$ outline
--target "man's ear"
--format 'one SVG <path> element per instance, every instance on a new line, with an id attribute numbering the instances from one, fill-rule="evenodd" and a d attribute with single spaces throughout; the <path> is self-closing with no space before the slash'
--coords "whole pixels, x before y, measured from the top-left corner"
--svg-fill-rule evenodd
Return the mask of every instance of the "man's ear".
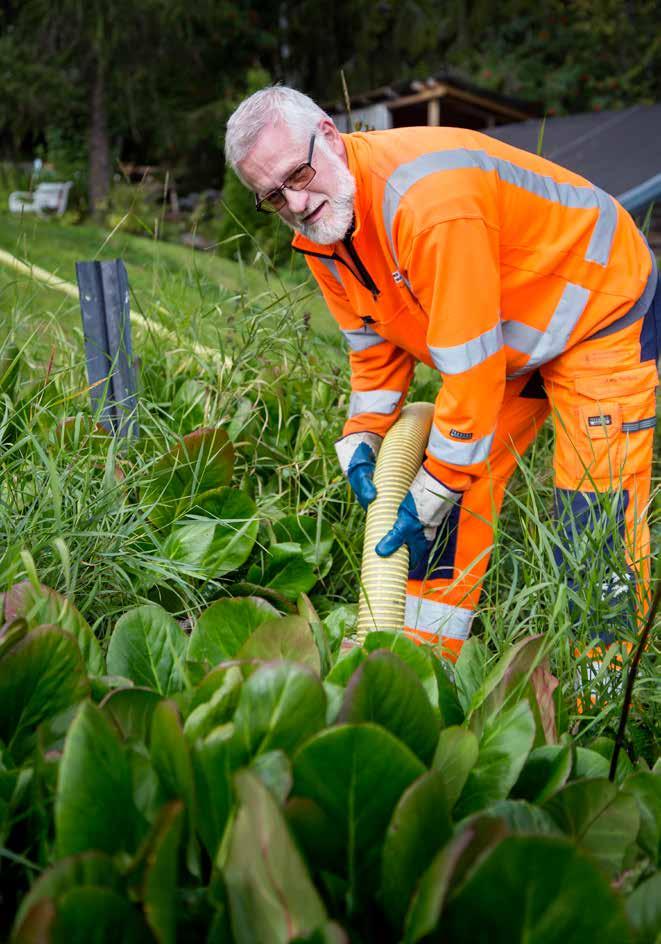
<path id="1" fill-rule="evenodd" d="M 342 159 L 347 165 L 346 150 L 340 134 L 333 122 L 329 117 L 324 117 L 320 122 L 318 128 L 318 133 L 322 135 L 327 144 L 336 155 Z"/>

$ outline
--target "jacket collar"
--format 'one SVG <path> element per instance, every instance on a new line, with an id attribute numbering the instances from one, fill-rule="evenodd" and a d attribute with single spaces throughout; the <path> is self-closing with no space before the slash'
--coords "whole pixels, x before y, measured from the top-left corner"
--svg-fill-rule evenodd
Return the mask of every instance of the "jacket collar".
<path id="1" fill-rule="evenodd" d="M 371 189 L 366 178 L 366 173 L 359 160 L 361 152 L 367 147 L 361 135 L 347 134 L 340 134 L 347 154 L 349 170 L 352 174 L 356 182 L 356 191 L 354 201 L 354 217 L 353 226 L 350 230 L 353 240 L 357 237 L 371 207 Z M 333 256 L 341 243 L 329 244 L 318 244 L 297 232 L 292 241 L 292 247 L 300 251 L 313 253 L 319 255 Z"/>

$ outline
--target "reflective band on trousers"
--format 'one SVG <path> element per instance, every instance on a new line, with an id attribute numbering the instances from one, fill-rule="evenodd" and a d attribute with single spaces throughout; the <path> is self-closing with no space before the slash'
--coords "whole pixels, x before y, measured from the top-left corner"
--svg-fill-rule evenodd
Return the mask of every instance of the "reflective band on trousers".
<path id="1" fill-rule="evenodd" d="M 368 391 L 358 391 L 351 394 L 349 408 L 349 418 L 364 413 L 390 414 L 395 411 L 402 397 L 402 392 L 384 389 Z"/>
<path id="2" fill-rule="evenodd" d="M 437 347 L 428 347 L 437 370 L 448 375 L 458 374 L 469 370 L 500 350 L 503 345 L 502 328 L 500 322 L 491 329 L 479 336 L 461 344 L 443 348 Z"/>
<path id="3" fill-rule="evenodd" d="M 367 325 L 361 328 L 349 330 L 343 330 L 342 333 L 351 350 L 356 351 L 362 351 L 385 342 L 385 339 Z"/>
<path id="4" fill-rule="evenodd" d="M 405 607 L 405 626 L 409 628 L 446 637 L 464 640 L 468 638 L 474 614 L 471 610 L 432 600 L 423 596 L 414 596 L 407 593 Z"/>
<path id="5" fill-rule="evenodd" d="M 478 439 L 465 442 L 446 437 L 433 425 L 429 438 L 428 449 L 432 456 L 441 461 L 460 466 L 469 466 L 486 460 L 491 449 L 494 433 Z"/>
<path id="6" fill-rule="evenodd" d="M 638 421 L 624 422 L 622 424 L 622 432 L 634 432 L 656 427 L 656 417 L 650 417 Z"/>
<path id="7" fill-rule="evenodd" d="M 604 266 L 608 263 L 617 223 L 617 211 L 615 203 L 611 197 L 599 188 L 558 182 L 549 177 L 518 166 L 509 161 L 492 156 L 483 151 L 460 148 L 429 153 L 401 165 L 393 172 L 387 182 L 383 200 L 382 213 L 393 257 L 398 265 L 392 237 L 393 221 L 401 200 L 412 186 L 430 174 L 461 169 L 479 169 L 496 172 L 500 179 L 539 197 L 569 208 L 598 210 L 597 219 L 584 260 Z"/>

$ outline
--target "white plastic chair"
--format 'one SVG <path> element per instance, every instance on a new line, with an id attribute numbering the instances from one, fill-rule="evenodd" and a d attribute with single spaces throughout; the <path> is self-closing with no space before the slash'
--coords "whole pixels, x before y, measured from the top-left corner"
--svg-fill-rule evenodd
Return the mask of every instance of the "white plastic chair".
<path id="1" fill-rule="evenodd" d="M 34 212 L 42 218 L 52 215 L 61 216 L 66 210 L 69 192 L 73 181 L 57 183 L 40 183 L 32 193 L 19 191 L 11 193 L 9 197 L 9 210 L 13 213 L 19 213 Z"/>

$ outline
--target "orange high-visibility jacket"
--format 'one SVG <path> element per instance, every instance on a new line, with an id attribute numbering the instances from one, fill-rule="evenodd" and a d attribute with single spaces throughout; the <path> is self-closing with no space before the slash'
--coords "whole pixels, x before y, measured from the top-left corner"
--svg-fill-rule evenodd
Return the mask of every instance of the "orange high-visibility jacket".
<path id="1" fill-rule="evenodd" d="M 629 214 L 608 194 L 561 166 L 473 131 L 449 128 L 409 128 L 343 135 L 350 169 L 356 180 L 355 225 L 351 237 L 331 246 L 316 244 L 297 233 L 292 245 L 305 255 L 327 303 L 351 349 L 352 397 L 344 434 L 366 430 L 384 435 L 399 415 L 417 360 L 437 368 L 442 377 L 426 459 L 428 469 L 449 487 L 462 492 L 481 471 L 488 456 L 507 379 L 529 372 L 617 321 L 623 325 L 645 313 L 654 291 L 651 254 Z"/>

